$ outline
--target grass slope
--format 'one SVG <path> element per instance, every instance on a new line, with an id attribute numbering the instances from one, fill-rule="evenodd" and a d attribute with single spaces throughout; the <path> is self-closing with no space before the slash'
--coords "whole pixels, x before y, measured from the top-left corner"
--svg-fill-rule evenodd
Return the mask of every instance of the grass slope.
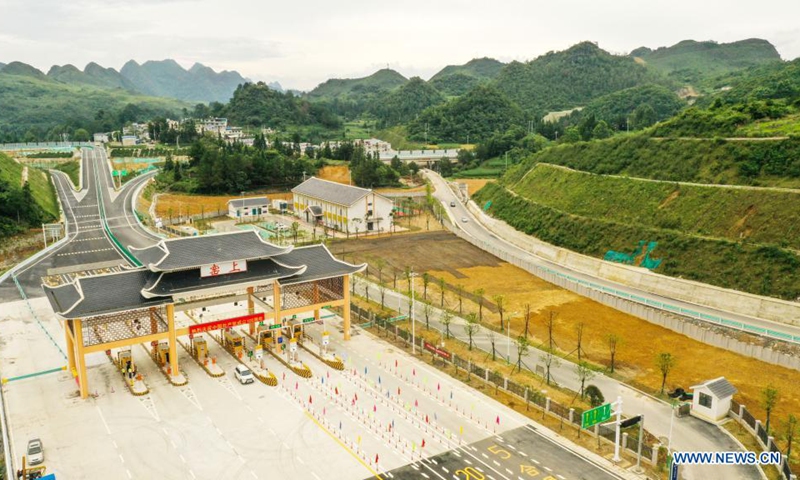
<path id="1" fill-rule="evenodd" d="M 33 168 L 28 168 L 28 180 L 33 197 L 48 218 L 46 220 L 53 220 L 58 218 L 60 214 L 59 208 L 55 194 L 55 190 L 50 181 L 49 175 L 44 171 Z M 24 167 L 5 154 L 0 153 L 0 179 L 16 187 L 21 187 L 23 171 Z"/>
<path id="2" fill-rule="evenodd" d="M 704 238 L 678 231 L 650 226 L 638 222 L 624 223 L 588 216 L 574 214 L 515 195 L 503 186 L 495 183 L 489 183 L 473 196 L 482 205 L 491 200 L 489 213 L 507 222 L 518 230 L 559 246 L 601 259 L 608 250 L 631 252 L 638 241 L 642 240 L 659 242 L 654 257 L 663 259 L 663 263 L 655 270 L 660 273 L 757 294 L 774 296 L 786 299 L 794 299 L 800 296 L 800 255 L 775 246 L 760 246 L 723 239 Z M 582 201 L 594 201 L 595 196 L 590 196 Z"/>
<path id="3" fill-rule="evenodd" d="M 565 166 L 578 170 L 600 174 L 617 174 L 650 179 L 717 184 L 727 184 L 773 186 L 800 188 L 800 138 L 775 141 L 738 141 L 718 139 L 659 139 L 639 134 L 618 136 L 607 140 L 566 144 L 546 149 L 525 159 L 519 165 L 512 168 L 506 178 L 509 183 L 516 182 L 537 163 L 547 163 Z"/>

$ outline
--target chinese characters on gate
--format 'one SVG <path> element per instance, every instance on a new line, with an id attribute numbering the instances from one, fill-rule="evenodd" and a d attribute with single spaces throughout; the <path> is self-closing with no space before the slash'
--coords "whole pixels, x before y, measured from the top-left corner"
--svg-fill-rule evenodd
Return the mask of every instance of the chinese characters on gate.
<path id="1" fill-rule="evenodd" d="M 243 272 L 247 271 L 247 260 L 236 260 L 238 261 L 223 262 L 219 262 L 207 265 L 201 266 L 201 278 L 212 277 L 216 276 Z"/>

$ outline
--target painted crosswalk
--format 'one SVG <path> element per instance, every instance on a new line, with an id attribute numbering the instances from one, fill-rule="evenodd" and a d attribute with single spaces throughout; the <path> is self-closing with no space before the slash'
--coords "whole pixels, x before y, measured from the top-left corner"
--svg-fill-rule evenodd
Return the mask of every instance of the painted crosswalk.
<path id="1" fill-rule="evenodd" d="M 88 254 L 114 250 L 114 248 L 105 248 L 101 249 L 97 249 L 84 251 L 73 252 L 61 253 L 56 256 L 68 256 L 75 255 Z"/>

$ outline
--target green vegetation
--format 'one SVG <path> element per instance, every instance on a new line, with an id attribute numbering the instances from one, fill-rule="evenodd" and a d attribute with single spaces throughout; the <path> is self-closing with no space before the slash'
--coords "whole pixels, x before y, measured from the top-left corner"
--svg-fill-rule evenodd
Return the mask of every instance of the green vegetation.
<path id="1" fill-rule="evenodd" d="M 73 158 L 73 152 L 49 151 L 44 151 L 42 152 L 38 152 L 27 154 L 26 153 L 25 158 L 34 159 L 44 159 L 67 158 Z"/>
<path id="2" fill-rule="evenodd" d="M 429 81 L 430 85 L 448 96 L 455 96 L 462 95 L 471 90 L 479 84 L 487 82 L 495 78 L 500 71 L 505 66 L 502 62 L 489 58 L 480 58 L 471 60 L 463 65 L 450 65 L 444 68 L 432 77 Z"/>
<path id="3" fill-rule="evenodd" d="M 427 139 L 429 143 L 480 141 L 486 139 L 495 132 L 504 132 L 514 125 L 523 125 L 526 118 L 519 108 L 495 88 L 488 86 L 480 85 L 467 94 L 449 101 L 441 105 L 427 109 L 408 125 L 409 137 L 416 140 Z"/>
<path id="4" fill-rule="evenodd" d="M 489 213 L 504 220 L 517 229 L 547 242 L 585 254 L 601 258 L 608 250 L 631 251 L 638 240 L 657 241 L 656 256 L 664 259 L 657 272 L 757 294 L 776 296 L 787 299 L 796 299 L 800 293 L 800 255 L 774 245 L 762 246 L 719 239 L 702 238 L 673 230 L 609 221 L 605 219 L 573 214 L 559 210 L 513 194 L 501 185 L 489 183 L 473 196 L 481 204 L 492 201 Z M 586 202 L 595 201 L 595 196 L 582 199 Z"/>
<path id="5" fill-rule="evenodd" d="M 110 151 L 109 157 L 114 158 L 150 158 L 163 157 L 169 154 L 175 156 L 187 156 L 190 152 L 190 148 L 171 148 L 163 146 L 156 147 L 136 146 L 129 146 L 125 147 L 113 147 Z"/>
<path id="6" fill-rule="evenodd" d="M 371 107 L 372 114 L 380 120 L 381 125 L 387 126 L 404 124 L 414 119 L 425 109 L 442 103 L 446 100 L 437 90 L 418 77 L 414 77 L 407 82 L 384 97 Z"/>
<path id="7" fill-rule="evenodd" d="M 684 40 L 670 47 L 662 47 L 654 50 L 644 47 L 639 48 L 631 52 L 631 56 L 642 60 L 650 67 L 660 71 L 680 82 L 688 84 L 697 84 L 703 81 L 722 74 L 768 63 L 776 63 L 780 61 L 780 55 L 770 42 L 760 39 L 748 39 L 740 41 L 720 44 L 712 41 L 699 42 L 692 40 Z"/>
<path id="8" fill-rule="evenodd" d="M 46 140 L 59 140 L 64 132 L 77 139 L 76 132 L 81 129 L 85 131 L 112 131 L 128 121 L 145 121 L 157 115 L 177 116 L 188 105 L 175 100 L 143 96 L 123 90 L 113 90 L 84 85 L 68 85 L 48 78 L 41 74 L 32 73 L 21 67 L 10 69 L 13 64 L 9 64 L 0 73 L 0 128 L 0 142 L 32 142 Z"/>
<path id="9" fill-rule="evenodd" d="M 593 116 L 599 121 L 604 121 L 612 128 L 619 131 L 632 130 L 649 127 L 654 123 L 672 117 L 686 105 L 676 94 L 664 86 L 652 84 L 646 84 L 614 92 L 592 100 L 577 116 L 584 117 Z M 645 118 L 645 108 L 649 108 L 653 111 L 651 116 Z"/>
<path id="10" fill-rule="evenodd" d="M 391 144 L 393 149 L 400 151 L 401 150 L 415 150 L 422 149 L 426 147 L 424 143 L 408 141 L 408 129 L 404 126 L 396 126 L 392 127 L 386 128 L 375 133 L 375 137 Z"/>
<path id="11" fill-rule="evenodd" d="M 381 93 L 390 91 L 406 83 L 408 80 L 396 71 L 389 69 L 381 69 L 369 76 L 361 78 L 351 79 L 330 79 L 319 85 L 307 94 L 308 99 L 321 100 L 325 100 L 344 99 L 350 97 L 356 98 L 368 95 Z"/>
<path id="12" fill-rule="evenodd" d="M 688 234 L 759 244 L 770 244 L 800 250 L 800 224 L 797 219 L 800 208 L 800 193 L 765 189 L 747 189 L 692 185 L 596 175 L 568 170 L 546 164 L 538 164 L 520 181 L 511 187 L 515 193 L 531 201 L 573 214 L 612 222 L 678 231 Z"/>
<path id="13" fill-rule="evenodd" d="M 223 108 L 221 113 L 234 125 L 261 126 L 282 129 L 289 125 L 311 125 L 331 129 L 338 129 L 342 126 L 340 120 L 322 105 L 310 103 L 295 96 L 290 93 L 281 93 L 271 89 L 262 82 L 254 84 L 246 83 L 236 88 L 230 102 Z"/>
<path id="14" fill-rule="evenodd" d="M 513 62 L 505 67 L 494 80 L 496 87 L 525 111 L 538 117 L 549 111 L 556 111 L 586 105 L 592 100 L 607 94 L 628 88 L 649 83 L 658 83 L 669 84 L 661 76 L 636 63 L 632 58 L 612 55 L 589 42 L 582 42 L 562 52 L 550 52 L 527 63 Z"/>
<path id="15" fill-rule="evenodd" d="M 46 173 L 33 168 L 28 168 L 28 181 L 22 185 L 23 166 L 19 164 L 4 154 L 0 153 L 0 238 L 23 232 L 27 229 L 33 227 L 40 227 L 41 222 L 51 222 L 59 217 L 59 209 L 55 195 L 55 191 Z"/>
<path id="16" fill-rule="evenodd" d="M 77 188 L 80 184 L 80 161 L 69 161 L 67 162 L 62 162 L 55 165 L 54 169 L 61 171 L 67 174 L 72 182 Z"/>
<path id="17" fill-rule="evenodd" d="M 800 139 L 792 139 L 769 141 L 738 141 L 719 139 L 665 139 L 651 138 L 644 134 L 637 134 L 590 142 L 580 142 L 548 148 L 526 158 L 517 166 L 511 168 L 504 181 L 512 185 L 537 163 L 547 163 L 565 166 L 578 170 L 599 174 L 615 174 L 660 180 L 705 183 L 792 187 L 800 188 Z"/>
<path id="18" fill-rule="evenodd" d="M 229 100 L 233 90 L 247 81 L 237 72 L 225 71 L 217 73 L 202 64 L 196 63 L 187 71 L 171 58 L 161 61 L 148 61 L 140 65 L 132 60 L 126 63 L 120 71 L 120 75 L 138 91 L 148 95 L 174 98 L 187 101 L 200 102 L 224 102 Z"/>

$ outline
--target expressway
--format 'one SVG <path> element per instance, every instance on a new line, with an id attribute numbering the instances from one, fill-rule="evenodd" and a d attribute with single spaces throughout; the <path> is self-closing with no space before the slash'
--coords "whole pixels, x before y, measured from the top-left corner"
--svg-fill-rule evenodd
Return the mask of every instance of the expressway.
<path id="1" fill-rule="evenodd" d="M 118 269 L 123 265 L 130 264 L 119 250 L 110 240 L 104 229 L 100 210 L 101 204 L 105 209 L 105 214 L 109 229 L 122 245 L 142 247 L 155 243 L 159 239 L 138 225 L 130 207 L 136 190 L 154 174 L 147 174 L 127 182 L 119 192 L 115 191 L 105 150 L 84 148 L 82 152 L 81 179 L 83 189 L 78 192 L 67 175 L 58 171 L 51 172 L 63 212 L 67 242 L 52 250 L 31 264 L 14 272 L 27 297 L 32 298 L 43 296 L 41 285 L 43 278 L 52 275 L 67 275 L 80 271 L 98 272 Z M 8 278 L 0 284 L 0 301 L 19 300 L 20 294 L 12 279 Z"/>
<path id="2" fill-rule="evenodd" d="M 522 260 L 529 265 L 545 269 L 567 278 L 629 300 L 634 299 L 657 309 L 660 304 L 663 310 L 676 314 L 682 314 L 717 325 L 721 323 L 736 328 L 733 323 L 740 323 L 751 327 L 741 328 L 749 333 L 770 332 L 762 335 L 774 338 L 781 338 L 792 343 L 800 343 L 800 327 L 748 316 L 666 297 L 577 271 L 537 256 L 496 235 L 479 221 L 448 185 L 446 181 L 436 173 L 425 169 L 424 174 L 431 180 L 435 189 L 433 194 L 446 208 L 454 226 L 475 240 L 476 245 L 486 250 L 496 249 Z M 712 320 L 723 319 L 722 323 Z"/>

